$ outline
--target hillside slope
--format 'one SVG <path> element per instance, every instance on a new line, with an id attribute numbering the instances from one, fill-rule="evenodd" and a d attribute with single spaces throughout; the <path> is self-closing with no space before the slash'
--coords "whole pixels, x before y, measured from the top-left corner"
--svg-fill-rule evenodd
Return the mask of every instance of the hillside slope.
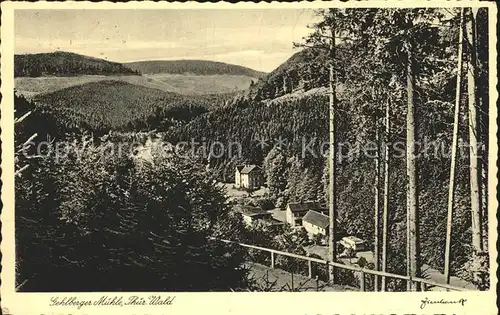
<path id="1" fill-rule="evenodd" d="M 162 126 L 167 129 L 173 121 L 186 121 L 202 113 L 206 112 L 208 108 L 224 101 L 224 96 L 216 95 L 209 95 L 193 97 L 176 94 L 116 80 L 104 80 L 96 82 L 91 82 L 66 88 L 54 92 L 36 95 L 33 99 L 38 106 L 50 111 L 68 128 L 84 129 L 96 132 L 112 130 L 137 130 L 154 126 Z"/>
<path id="2" fill-rule="evenodd" d="M 19 77 L 15 78 L 15 87 L 18 92 L 28 97 L 42 93 L 54 92 L 61 89 L 92 82 L 107 80 L 115 80 L 164 91 L 187 95 L 223 94 L 230 93 L 236 93 L 246 89 L 250 86 L 253 79 L 247 76 L 227 75 L 212 75 L 208 76 L 190 75 L 155 74 L 146 76 L 136 75 L 81 75 L 68 77 L 54 76 L 32 77 Z"/>
<path id="3" fill-rule="evenodd" d="M 144 74 L 155 74 L 159 73 L 178 74 L 210 75 L 241 75 L 256 78 L 260 78 L 266 74 L 246 67 L 220 62 L 201 60 L 154 60 L 152 61 L 143 61 L 126 63 L 124 64 L 132 69 Z"/>
<path id="4" fill-rule="evenodd" d="M 261 78 L 247 90 L 240 93 L 233 102 L 237 103 L 242 100 L 253 101 L 257 101 L 276 98 L 293 92 L 299 90 L 307 90 L 328 85 L 328 70 L 326 60 L 326 55 L 322 52 L 309 49 L 305 49 L 296 53 L 274 70 Z"/>
<path id="5" fill-rule="evenodd" d="M 75 76 L 88 74 L 93 75 L 136 75 L 139 73 L 127 67 L 122 64 L 101 59 L 77 54 L 68 52 L 59 52 L 14 55 L 14 76 L 19 77 L 61 76 Z"/>
<path id="6" fill-rule="evenodd" d="M 238 104 L 242 102 L 257 102 L 265 100 L 272 100 L 290 94 L 302 93 L 317 88 L 328 87 L 329 78 L 328 57 L 325 51 L 306 48 L 297 52 L 275 69 L 252 84 L 249 89 L 241 92 L 232 100 L 231 104 Z M 339 71 L 337 71 L 337 83 L 344 84 L 346 72 L 343 69 L 350 64 L 351 59 L 348 53 L 348 49 L 339 49 L 337 53 Z M 344 44 L 339 44 L 338 48 L 346 48 Z"/>

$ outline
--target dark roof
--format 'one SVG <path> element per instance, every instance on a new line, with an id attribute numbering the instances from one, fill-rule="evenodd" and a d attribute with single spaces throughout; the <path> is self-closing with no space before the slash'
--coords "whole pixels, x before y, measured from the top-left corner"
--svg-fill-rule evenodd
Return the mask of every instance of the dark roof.
<path id="1" fill-rule="evenodd" d="M 313 209 L 317 209 L 320 208 L 320 204 L 316 202 L 299 202 L 297 203 L 289 203 L 288 206 L 292 212 L 300 212 L 309 210 Z"/>
<path id="2" fill-rule="evenodd" d="M 329 226 L 329 217 L 321 213 L 311 210 L 310 209 L 302 219 L 303 222 L 308 222 L 316 226 L 323 228 L 325 228 Z"/>
<path id="3" fill-rule="evenodd" d="M 238 205 L 234 207 L 235 210 L 245 215 L 250 216 L 265 214 L 267 214 L 271 215 L 272 214 L 258 207 L 246 206 L 242 205 Z"/>
<path id="4" fill-rule="evenodd" d="M 237 167 L 236 165 L 236 168 L 240 173 L 244 167 L 243 165 L 238 165 Z"/>
<path id="5" fill-rule="evenodd" d="M 284 222 L 282 222 L 273 218 L 267 218 L 263 219 L 264 222 L 270 225 L 275 226 L 279 226 L 284 225 Z"/>
<path id="6" fill-rule="evenodd" d="M 241 171 L 240 169 L 240 173 L 243 174 L 247 174 L 255 170 L 258 170 L 259 168 L 258 166 L 254 165 L 246 165 L 246 167 L 245 165 Z"/>

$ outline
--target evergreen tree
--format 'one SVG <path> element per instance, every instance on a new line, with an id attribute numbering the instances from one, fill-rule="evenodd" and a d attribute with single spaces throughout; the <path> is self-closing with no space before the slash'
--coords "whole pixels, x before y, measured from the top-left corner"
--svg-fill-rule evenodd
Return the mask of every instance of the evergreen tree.
<path id="1" fill-rule="evenodd" d="M 287 163 L 286 158 L 282 150 L 279 146 L 275 146 L 274 148 L 270 150 L 265 159 L 263 164 L 265 172 L 267 186 L 273 196 L 278 197 L 285 190 L 287 183 Z"/>

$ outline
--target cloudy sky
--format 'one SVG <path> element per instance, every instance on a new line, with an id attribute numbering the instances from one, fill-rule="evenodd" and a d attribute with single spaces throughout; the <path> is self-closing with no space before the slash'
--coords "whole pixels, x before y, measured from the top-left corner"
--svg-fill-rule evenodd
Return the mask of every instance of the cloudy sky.
<path id="1" fill-rule="evenodd" d="M 47 52 L 59 50 L 73 52 L 120 62 L 146 60 L 202 59 L 219 61 L 246 66 L 260 71 L 271 71 L 297 51 L 293 46 L 293 41 L 298 42 L 310 32 L 306 25 L 314 23 L 316 18 L 313 11 L 304 9 L 231 10 L 204 10 L 15 10 L 15 53 L 26 53 Z"/>

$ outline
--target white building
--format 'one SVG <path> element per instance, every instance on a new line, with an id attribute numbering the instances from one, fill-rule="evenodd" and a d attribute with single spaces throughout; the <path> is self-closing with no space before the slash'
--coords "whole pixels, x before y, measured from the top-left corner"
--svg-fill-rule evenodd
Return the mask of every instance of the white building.
<path id="1" fill-rule="evenodd" d="M 247 165 L 243 166 L 237 166 L 235 173 L 235 188 L 255 189 L 259 189 L 264 183 L 264 179 L 261 168 L 255 165 Z"/>
<path id="2" fill-rule="evenodd" d="M 328 216 L 322 213 L 313 210 L 309 210 L 302 218 L 302 224 L 305 229 L 310 235 L 314 235 L 319 234 L 326 236 L 328 234 L 329 218 Z"/>
<path id="3" fill-rule="evenodd" d="M 306 214 L 309 210 L 313 210 L 317 212 L 323 213 L 328 212 L 328 209 L 323 207 L 317 202 L 296 202 L 287 204 L 286 211 L 286 222 L 290 224 L 292 227 L 297 226 L 302 226 L 302 219 Z"/>
<path id="4" fill-rule="evenodd" d="M 233 208 L 241 214 L 245 223 L 250 226 L 251 225 L 258 220 L 268 220 L 272 219 L 272 214 L 266 211 L 265 211 L 258 207 L 246 206 L 242 205 L 238 205 Z"/>
<path id="5" fill-rule="evenodd" d="M 365 241 L 357 237 L 353 236 L 346 236 L 348 237 L 344 237 L 340 240 L 340 244 L 344 246 L 345 248 L 352 249 L 355 251 L 362 251 L 366 250 L 366 248 Z"/>

